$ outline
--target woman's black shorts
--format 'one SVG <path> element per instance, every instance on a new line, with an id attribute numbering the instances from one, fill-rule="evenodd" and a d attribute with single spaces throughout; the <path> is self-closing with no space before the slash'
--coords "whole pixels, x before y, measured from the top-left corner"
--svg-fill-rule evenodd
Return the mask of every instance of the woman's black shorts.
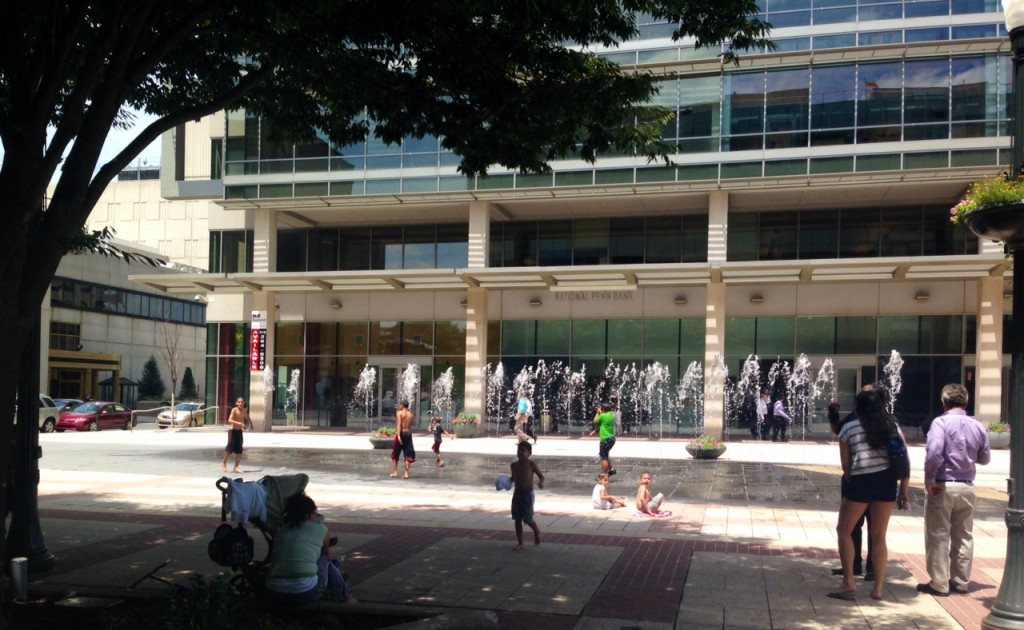
<path id="1" fill-rule="evenodd" d="M 852 475 L 848 481 L 844 479 L 841 485 L 842 497 L 850 501 L 861 503 L 882 502 L 895 502 L 897 495 L 897 480 L 891 467 L 879 472 Z"/>

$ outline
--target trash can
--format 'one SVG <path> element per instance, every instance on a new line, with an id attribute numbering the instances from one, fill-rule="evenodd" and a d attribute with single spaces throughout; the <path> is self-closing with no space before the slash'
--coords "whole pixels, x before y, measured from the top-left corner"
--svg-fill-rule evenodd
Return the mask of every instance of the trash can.
<path id="1" fill-rule="evenodd" d="M 542 430 L 544 434 L 551 432 L 552 418 L 550 411 L 546 409 L 542 410 L 541 418 Z"/>

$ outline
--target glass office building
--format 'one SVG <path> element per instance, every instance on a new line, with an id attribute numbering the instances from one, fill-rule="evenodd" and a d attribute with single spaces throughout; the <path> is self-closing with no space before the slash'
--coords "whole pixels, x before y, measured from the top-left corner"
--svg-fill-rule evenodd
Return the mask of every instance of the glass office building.
<path id="1" fill-rule="evenodd" d="M 878 379 L 895 350 L 904 361 L 898 414 L 912 425 L 938 414 L 941 385 L 960 380 L 973 392 L 973 411 L 986 422 L 1002 419 L 1005 407 L 1004 320 L 1009 321 L 1008 263 L 1000 248 L 949 224 L 949 211 L 971 181 L 1005 171 L 1010 160 L 1010 48 L 997 2 L 981 1 L 773 0 L 761 3 L 778 50 L 745 52 L 737 65 L 722 65 L 718 49 L 696 49 L 687 41 L 671 42 L 669 25 L 641 20 L 641 37 L 601 54 L 628 68 L 663 74 L 656 103 L 675 113 L 662 132 L 676 148 L 671 167 L 621 155 L 556 162 L 548 175 L 496 170 L 481 178 L 458 175 L 458 159 L 432 137 L 388 145 L 371 137 L 353 146 L 276 143 L 267 123 L 243 111 L 226 112 L 206 125 L 191 125 L 164 139 L 176 168 L 164 170 L 165 188 L 178 198 L 217 198 L 219 209 L 211 221 L 210 274 L 158 280 L 165 291 L 209 298 L 207 388 L 220 406 L 244 389 L 253 399 L 271 391 L 274 422 L 284 422 L 292 372 L 303 375 L 292 410 L 308 425 L 350 425 L 354 387 L 366 365 L 378 369 L 376 400 L 386 401 L 407 365 L 418 365 L 422 385 L 414 404 L 423 419 L 431 405 L 431 382 L 451 367 L 456 379 L 456 408 L 488 413 L 486 376 L 500 363 L 509 381 L 524 368 L 559 363 L 597 389 L 608 365 L 665 366 L 677 381 L 694 363 L 704 366 L 707 426 L 712 431 L 743 424 L 738 411 L 717 403 L 714 379 L 736 380 L 749 356 L 756 354 L 766 374 L 772 364 L 806 355 L 813 367 L 834 364 L 838 398 L 847 410 L 859 385 Z M 267 372 L 250 369 L 252 312 L 267 320 Z"/>

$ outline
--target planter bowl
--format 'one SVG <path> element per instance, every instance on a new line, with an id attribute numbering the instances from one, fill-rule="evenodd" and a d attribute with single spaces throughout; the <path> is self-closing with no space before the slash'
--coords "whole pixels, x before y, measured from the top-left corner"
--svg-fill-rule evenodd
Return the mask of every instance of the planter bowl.
<path id="1" fill-rule="evenodd" d="M 475 437 L 477 429 L 476 424 L 453 424 L 453 432 L 457 438 L 470 438 Z"/>
<path id="2" fill-rule="evenodd" d="M 997 433 L 995 432 L 988 432 L 988 437 L 991 449 L 1004 449 L 1009 448 L 1011 432 L 1005 432 Z"/>
<path id="3" fill-rule="evenodd" d="M 369 440 L 371 444 L 373 449 L 390 449 L 394 444 L 394 437 L 370 437 Z"/>
<path id="4" fill-rule="evenodd" d="M 726 450 L 726 445 L 716 448 L 700 448 L 688 444 L 685 447 L 687 452 L 695 459 L 718 459 Z"/>

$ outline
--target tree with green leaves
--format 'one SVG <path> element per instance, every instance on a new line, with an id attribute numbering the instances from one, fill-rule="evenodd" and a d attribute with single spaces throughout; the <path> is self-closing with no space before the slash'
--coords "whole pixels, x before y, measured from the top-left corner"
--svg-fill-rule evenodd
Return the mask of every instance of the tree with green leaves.
<path id="1" fill-rule="evenodd" d="M 460 159 L 462 173 L 483 174 L 491 164 L 527 171 L 546 171 L 550 160 L 568 155 L 591 161 L 607 150 L 665 160 L 671 151 L 659 137 L 664 113 L 646 106 L 656 91 L 655 77 L 643 71 L 626 71 L 590 51 L 595 46 L 613 46 L 637 36 L 638 13 L 675 24 L 675 37 L 693 37 L 699 47 L 726 42 L 726 57 L 748 48 L 769 46 L 767 25 L 757 19 L 757 0 L 594 0 L 590 2 L 465 0 L 240 0 L 232 3 L 215 0 L 51 0 L 39 5 L 23 2 L 0 2 L 0 139 L 4 152 L 0 172 L 0 319 L 5 326 L 0 353 L 0 461 L 10 461 L 16 378 L 25 350 L 39 342 L 32 335 L 46 291 L 64 253 L 84 249 L 120 255 L 106 244 L 104 232 L 83 233 L 84 223 L 107 184 L 163 132 L 222 110 L 240 108 L 268 119 L 282 140 L 304 141 L 324 137 L 341 146 L 364 138 L 370 132 L 389 144 L 410 137 L 435 136 Z M 134 128 L 132 110 L 156 115 L 113 159 L 99 164 L 102 145 L 111 128 Z M 6 497 L 7 467 L 0 467 L 0 508 Z"/>
<path id="2" fill-rule="evenodd" d="M 140 399 L 158 399 L 162 398 L 166 387 L 162 379 L 157 361 L 155 356 L 151 355 L 144 365 L 138 387 L 138 391 Z"/>
<path id="3" fill-rule="evenodd" d="M 198 390 L 191 367 L 185 367 L 182 379 L 181 389 L 179 393 L 179 398 L 194 399 L 198 397 Z"/>

